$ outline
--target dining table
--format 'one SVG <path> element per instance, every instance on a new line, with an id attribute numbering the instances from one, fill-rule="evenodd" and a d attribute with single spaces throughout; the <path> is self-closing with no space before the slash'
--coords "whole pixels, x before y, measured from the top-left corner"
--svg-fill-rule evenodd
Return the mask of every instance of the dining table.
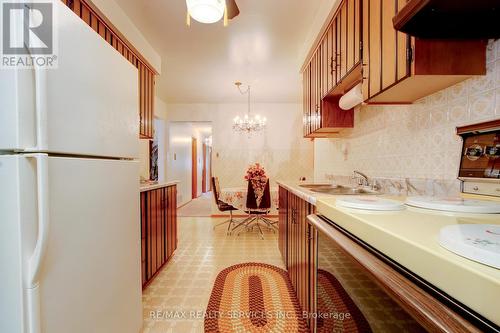
<path id="1" fill-rule="evenodd" d="M 222 188 L 220 192 L 219 199 L 224 202 L 238 209 L 238 210 L 245 211 L 246 209 L 247 187 L 232 187 L 228 188 Z M 270 189 L 271 201 L 271 214 L 277 214 L 279 205 L 278 187 L 273 187 Z"/>

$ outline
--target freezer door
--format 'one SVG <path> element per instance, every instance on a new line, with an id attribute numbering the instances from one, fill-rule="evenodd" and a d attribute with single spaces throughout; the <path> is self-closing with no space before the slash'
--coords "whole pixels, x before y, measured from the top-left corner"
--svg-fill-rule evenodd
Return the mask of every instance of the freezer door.
<path id="1" fill-rule="evenodd" d="M 3 272 L 9 272 L 6 277 L 2 275 L 1 287 L 3 292 L 3 280 L 9 280 L 16 290 L 6 294 L 14 301 L 15 309 L 7 309 L 16 315 L 7 317 L 7 323 L 0 323 L 0 331 L 25 332 L 28 327 L 39 327 L 39 332 L 62 333 L 113 332 L 138 333 L 142 326 L 142 307 L 141 298 L 139 192 L 137 177 L 139 167 L 136 161 L 52 157 L 42 154 L 33 155 L 0 156 L 0 175 L 8 174 L 16 179 L 20 200 L 0 187 L 0 197 L 7 200 L 11 212 L 8 216 L 1 210 L 2 223 L 6 218 L 10 227 L 7 231 L 19 240 L 8 248 L 17 249 L 17 260 L 11 259 Z M 2 299 L 0 305 L 3 318 L 7 302 Z M 2 325 L 9 325 L 17 330 L 3 330 Z M 19 293 L 20 280 L 24 289 Z M 7 238 L 2 231 L 2 242 Z"/>
<path id="2" fill-rule="evenodd" d="M 138 90 L 138 70 L 60 1 L 53 1 L 55 18 L 54 23 L 58 38 L 58 69 L 0 69 L 0 150 L 7 150 L 62 153 L 66 154 L 113 157 L 127 157 L 134 158 L 138 156 L 139 99 Z"/>

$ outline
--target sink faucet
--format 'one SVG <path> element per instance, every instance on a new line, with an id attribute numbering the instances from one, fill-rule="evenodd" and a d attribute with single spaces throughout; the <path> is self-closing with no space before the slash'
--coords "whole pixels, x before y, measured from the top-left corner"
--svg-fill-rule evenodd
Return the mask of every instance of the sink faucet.
<path id="1" fill-rule="evenodd" d="M 358 185 L 361 186 L 370 186 L 368 177 L 360 171 L 354 170 L 352 179 L 354 179 L 356 180 Z"/>

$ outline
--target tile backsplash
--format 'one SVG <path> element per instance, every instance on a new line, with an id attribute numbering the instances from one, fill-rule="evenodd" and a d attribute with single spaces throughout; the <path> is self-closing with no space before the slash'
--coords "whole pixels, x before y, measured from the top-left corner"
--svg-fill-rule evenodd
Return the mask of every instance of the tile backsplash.
<path id="1" fill-rule="evenodd" d="M 438 194 L 455 193 L 460 189 L 457 179 L 461 149 L 461 140 L 455 132 L 457 126 L 500 118 L 500 41 L 489 41 L 487 52 L 487 75 L 472 78 L 419 100 L 411 105 L 362 106 L 355 111 L 355 129 L 344 131 L 341 139 L 315 139 L 315 180 L 324 180 L 326 175 L 350 176 L 353 170 L 359 170 L 387 185 L 392 183 L 391 192 L 400 187 L 400 192 L 412 192 L 412 186 L 424 194 Z"/>

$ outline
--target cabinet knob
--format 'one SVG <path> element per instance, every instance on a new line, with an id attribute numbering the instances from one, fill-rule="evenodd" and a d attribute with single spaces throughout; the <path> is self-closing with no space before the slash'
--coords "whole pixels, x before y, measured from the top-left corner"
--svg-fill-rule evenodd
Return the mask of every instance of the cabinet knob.
<path id="1" fill-rule="evenodd" d="M 474 191 L 478 191 L 479 189 L 479 187 L 478 186 L 474 186 L 473 189 Z"/>

